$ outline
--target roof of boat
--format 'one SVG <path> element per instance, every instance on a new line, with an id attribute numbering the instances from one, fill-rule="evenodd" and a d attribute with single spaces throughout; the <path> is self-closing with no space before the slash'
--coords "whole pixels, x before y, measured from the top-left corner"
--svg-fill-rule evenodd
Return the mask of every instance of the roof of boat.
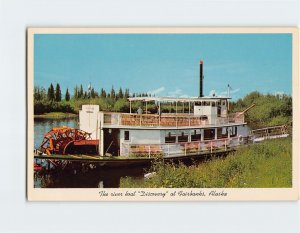
<path id="1" fill-rule="evenodd" d="M 191 97 L 187 98 L 173 97 L 131 97 L 127 99 L 130 101 L 142 101 L 146 102 L 153 101 L 157 101 L 161 102 L 165 101 L 182 102 L 190 102 L 209 101 L 217 101 L 221 99 L 225 100 L 232 99 L 229 97 L 217 96 L 214 96 L 210 97 Z"/>

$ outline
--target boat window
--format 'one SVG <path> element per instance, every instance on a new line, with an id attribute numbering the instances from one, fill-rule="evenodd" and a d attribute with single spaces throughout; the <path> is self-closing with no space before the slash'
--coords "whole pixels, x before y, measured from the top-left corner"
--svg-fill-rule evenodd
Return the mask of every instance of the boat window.
<path id="1" fill-rule="evenodd" d="M 215 107 L 216 105 L 216 103 L 214 102 L 212 102 L 212 107 Z"/>
<path id="2" fill-rule="evenodd" d="M 223 107 L 226 103 L 226 101 L 222 101 L 222 102 Z"/>
<path id="3" fill-rule="evenodd" d="M 201 141 L 201 134 L 200 130 L 195 130 L 191 132 L 191 141 Z"/>
<path id="4" fill-rule="evenodd" d="M 217 105 L 220 106 L 221 104 L 220 100 L 219 102 L 218 100 Z"/>
<path id="5" fill-rule="evenodd" d="M 181 132 L 181 135 L 178 136 L 178 142 L 188 142 L 188 134 L 184 132 Z"/>
<path id="6" fill-rule="evenodd" d="M 220 117 L 221 117 L 221 106 L 218 106 L 217 109 L 217 116 Z"/>
<path id="7" fill-rule="evenodd" d="M 208 120 L 208 117 L 205 115 L 201 115 L 200 118 L 200 120 L 204 120 L 202 121 L 207 120 Z"/>
<path id="8" fill-rule="evenodd" d="M 195 102 L 194 105 L 197 106 L 201 106 L 203 104 L 200 102 Z"/>
<path id="9" fill-rule="evenodd" d="M 165 137 L 165 143 L 176 143 L 176 135 L 171 133 L 172 132 L 168 132 Z"/>
<path id="10" fill-rule="evenodd" d="M 204 140 L 211 140 L 215 139 L 215 129 L 204 129 Z"/>
<path id="11" fill-rule="evenodd" d="M 237 127 L 236 126 L 234 127 L 230 127 L 229 130 L 230 134 L 230 137 L 234 137 L 237 136 Z"/>
<path id="12" fill-rule="evenodd" d="M 225 127 L 221 128 L 218 128 L 217 131 L 217 137 L 218 139 L 227 138 L 228 136 L 227 128 Z"/>
<path id="13" fill-rule="evenodd" d="M 124 140 L 127 141 L 129 140 L 129 131 L 124 131 Z"/>

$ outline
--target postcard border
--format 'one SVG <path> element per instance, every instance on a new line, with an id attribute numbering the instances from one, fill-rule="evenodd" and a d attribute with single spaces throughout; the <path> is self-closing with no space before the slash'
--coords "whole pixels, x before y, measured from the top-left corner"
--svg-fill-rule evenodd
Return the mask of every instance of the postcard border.
<path id="1" fill-rule="evenodd" d="M 296 27 L 124 27 L 120 28 L 106 27 L 104 28 L 28 28 L 27 31 L 27 197 L 29 201 L 243 201 L 247 200 L 252 201 L 297 200 L 300 198 L 299 193 L 299 154 L 296 153 L 300 148 L 299 142 L 300 140 L 300 126 L 299 105 L 300 96 L 299 87 L 299 29 Z M 83 188 L 79 189 L 67 188 L 34 188 L 33 183 L 33 155 L 32 151 L 33 145 L 33 92 L 34 58 L 34 34 L 58 34 L 89 34 L 100 33 L 104 34 L 117 33 L 143 33 L 148 34 L 163 33 L 167 34 L 172 33 L 265 33 L 291 33 L 293 37 L 292 44 L 292 87 L 293 109 L 293 139 L 292 143 L 293 163 L 293 188 L 262 188 L 210 189 L 127 189 L 103 189 L 95 188 L 91 189 Z M 167 191 L 170 193 L 175 191 L 196 192 L 200 190 L 208 191 L 215 190 L 219 192 L 225 191 L 228 195 L 215 197 L 209 196 L 202 197 L 196 196 L 174 197 L 170 196 L 135 196 L 134 198 L 129 196 L 115 197 L 110 195 L 114 192 L 122 192 L 125 196 L 126 191 L 130 192 L 139 190 L 158 192 Z M 100 190 L 105 190 L 109 195 L 104 197 L 99 195 Z"/>

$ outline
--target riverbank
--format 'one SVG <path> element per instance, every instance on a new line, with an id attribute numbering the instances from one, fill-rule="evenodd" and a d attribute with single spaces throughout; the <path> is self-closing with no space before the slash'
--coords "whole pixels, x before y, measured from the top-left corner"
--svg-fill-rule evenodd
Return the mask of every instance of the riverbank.
<path id="1" fill-rule="evenodd" d="M 155 176 L 147 180 L 139 180 L 132 178 L 122 178 L 120 184 L 120 188 L 287 188 L 292 187 L 292 139 L 289 137 L 284 139 L 271 140 L 239 149 L 225 158 L 216 158 L 201 164 L 191 166 L 157 163 L 153 165 L 149 172 L 156 172 Z"/>
<path id="2" fill-rule="evenodd" d="M 77 118 L 78 116 L 78 114 L 71 113 L 55 112 L 49 112 L 51 113 L 39 114 L 34 115 L 34 118 L 37 119 L 60 119 Z"/>

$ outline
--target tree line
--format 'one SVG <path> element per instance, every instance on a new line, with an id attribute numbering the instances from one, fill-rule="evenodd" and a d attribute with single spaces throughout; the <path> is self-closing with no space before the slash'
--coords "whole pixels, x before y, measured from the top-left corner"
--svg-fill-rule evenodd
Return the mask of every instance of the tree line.
<path id="1" fill-rule="evenodd" d="M 110 110 L 123 111 L 128 109 L 129 107 L 126 102 L 127 98 L 132 97 L 147 97 L 152 95 L 146 92 L 140 93 L 132 93 L 132 95 L 127 87 L 124 91 L 121 87 L 117 90 L 115 90 L 114 86 L 108 91 L 103 88 L 102 87 L 98 93 L 93 86 L 89 86 L 87 90 L 84 89 L 82 84 L 74 87 L 74 91 L 72 97 L 68 88 L 67 88 L 63 96 L 59 82 L 55 86 L 51 83 L 47 90 L 43 87 L 35 86 L 34 89 L 34 114 L 41 114 L 51 112 L 58 112 L 77 113 L 82 104 L 92 103 L 100 105 L 100 110 Z"/>
<path id="2" fill-rule="evenodd" d="M 98 92 L 91 86 L 85 91 L 82 85 L 76 86 L 72 96 L 67 88 L 63 96 L 58 82 L 55 87 L 51 83 L 47 90 L 42 87 L 34 87 L 34 114 L 42 114 L 51 112 L 78 113 L 83 104 L 94 104 L 99 105 L 100 111 L 129 112 L 129 102 L 126 98 L 133 97 L 146 97 L 151 95 L 147 93 L 130 93 L 127 87 L 124 92 L 121 87 L 116 91 L 113 86 L 109 91 L 102 88 Z M 230 112 L 242 111 L 254 103 L 257 105 L 254 108 L 248 111 L 245 116 L 248 123 L 252 128 L 260 128 L 265 126 L 269 126 L 285 124 L 292 124 L 292 97 L 288 95 L 282 95 L 264 94 L 257 92 L 252 92 L 236 101 L 230 103 L 231 108 Z M 161 112 L 175 112 L 175 105 L 169 104 L 161 107 Z M 157 113 L 158 109 L 157 104 L 148 102 L 148 111 L 151 113 Z M 139 107 L 143 107 L 142 103 L 134 101 L 131 106 L 132 108 L 132 112 L 136 112 Z M 178 105 L 178 110 L 183 112 L 182 106 Z"/>
<path id="3" fill-rule="evenodd" d="M 288 95 L 284 94 L 280 95 L 276 94 L 263 94 L 255 91 L 250 93 L 244 97 L 239 99 L 231 104 L 232 108 L 232 111 L 236 112 L 244 110 L 252 104 L 255 103 L 256 105 L 255 107 L 247 112 L 245 116 L 247 121 L 252 128 L 259 128 L 267 126 L 272 126 L 285 124 L 289 125 L 292 124 L 292 97 Z"/>

